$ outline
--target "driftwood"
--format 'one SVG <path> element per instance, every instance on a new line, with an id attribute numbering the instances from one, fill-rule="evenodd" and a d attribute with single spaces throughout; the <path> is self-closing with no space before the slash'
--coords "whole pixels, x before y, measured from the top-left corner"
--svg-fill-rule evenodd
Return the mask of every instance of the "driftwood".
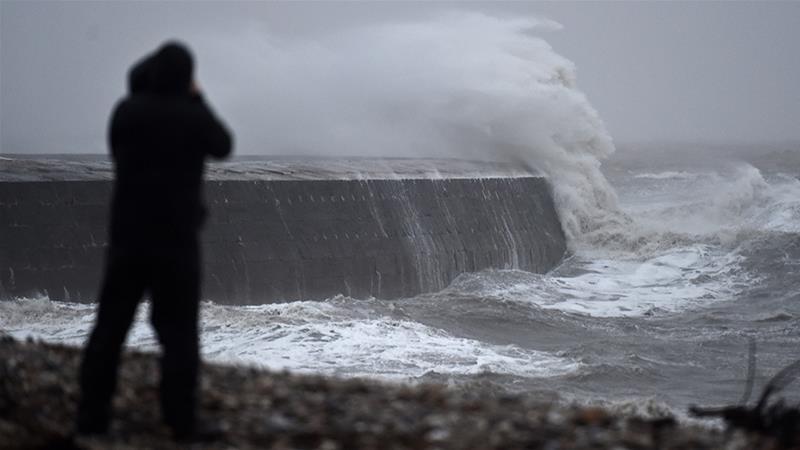
<path id="1" fill-rule="evenodd" d="M 729 430 L 740 430 L 761 435 L 773 439 L 778 448 L 800 448 L 800 407 L 796 405 L 787 405 L 784 399 L 772 399 L 800 375 L 800 360 L 788 365 L 771 378 L 764 388 L 759 399 L 753 407 L 748 406 L 748 402 L 751 395 L 755 377 L 756 367 L 756 348 L 755 341 L 751 338 L 749 347 L 748 370 L 747 380 L 744 394 L 738 405 L 734 406 L 711 408 L 692 406 L 688 410 L 693 416 L 703 418 L 719 418 L 726 422 Z"/>

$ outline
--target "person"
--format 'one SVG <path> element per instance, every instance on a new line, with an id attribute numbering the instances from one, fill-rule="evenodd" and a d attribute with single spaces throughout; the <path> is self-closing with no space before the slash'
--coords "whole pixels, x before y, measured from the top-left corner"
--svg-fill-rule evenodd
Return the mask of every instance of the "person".
<path id="1" fill-rule="evenodd" d="M 111 402 L 115 388 L 121 349 L 142 296 L 148 293 L 151 301 L 150 318 L 163 351 L 161 358 L 160 403 L 163 419 L 178 439 L 189 438 L 195 433 L 199 357 L 198 315 L 201 275 L 199 232 L 205 216 L 202 194 L 202 182 L 205 160 L 209 157 L 221 159 L 231 154 L 232 136 L 207 105 L 193 80 L 193 59 L 188 49 L 179 42 L 168 42 L 134 66 L 129 73 L 129 95 L 117 104 L 110 122 L 109 141 L 115 176 L 110 211 L 109 244 L 96 321 L 84 353 L 79 376 L 80 392 L 76 430 L 78 434 L 101 434 L 107 432 L 111 417 Z"/>

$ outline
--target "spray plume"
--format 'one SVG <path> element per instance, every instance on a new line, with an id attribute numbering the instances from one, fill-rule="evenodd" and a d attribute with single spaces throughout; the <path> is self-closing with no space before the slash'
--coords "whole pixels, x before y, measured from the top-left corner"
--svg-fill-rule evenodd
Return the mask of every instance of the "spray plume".
<path id="1" fill-rule="evenodd" d="M 592 239 L 610 224 L 628 220 L 619 210 L 616 195 L 600 171 L 600 160 L 614 152 L 613 142 L 594 108 L 577 88 L 574 64 L 558 54 L 536 33 L 561 28 L 553 21 L 534 19 L 506 19 L 460 11 L 421 21 L 362 26 L 317 39 L 281 40 L 257 28 L 203 43 L 211 52 L 216 68 L 205 72 L 215 83 L 225 113 L 239 128 L 240 148 L 255 153 L 399 157 L 452 157 L 506 161 L 543 171 L 552 181 L 554 194 L 564 228 L 572 244 Z"/>

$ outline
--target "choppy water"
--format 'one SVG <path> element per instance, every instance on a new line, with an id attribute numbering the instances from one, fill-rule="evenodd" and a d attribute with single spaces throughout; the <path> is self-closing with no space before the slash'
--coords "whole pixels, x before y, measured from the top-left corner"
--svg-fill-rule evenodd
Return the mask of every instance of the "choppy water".
<path id="1" fill-rule="evenodd" d="M 518 391 L 555 392 L 564 400 L 609 402 L 626 409 L 684 411 L 688 404 L 732 404 L 741 398 L 746 373 L 748 337 L 758 342 L 758 389 L 771 375 L 800 356 L 800 182 L 797 178 L 798 152 L 773 152 L 755 148 L 734 157 L 725 151 L 710 159 L 711 150 L 697 149 L 702 158 L 643 153 L 648 150 L 623 151 L 603 167 L 627 219 L 613 231 L 576 244 L 571 258 L 545 276 L 516 271 L 494 271 L 463 275 L 443 291 L 395 301 L 338 297 L 316 301 L 241 307 L 203 304 L 203 349 L 206 359 L 259 365 L 275 369 L 400 380 L 478 383 Z M 31 336 L 78 345 L 84 342 L 93 320 L 93 307 L 31 299 L 0 303 L 0 328 L 19 338 Z M 144 304 L 128 341 L 133 348 L 156 349 L 156 342 L 146 322 L 148 307 Z M 798 389 L 791 387 L 784 394 L 796 400 Z"/>

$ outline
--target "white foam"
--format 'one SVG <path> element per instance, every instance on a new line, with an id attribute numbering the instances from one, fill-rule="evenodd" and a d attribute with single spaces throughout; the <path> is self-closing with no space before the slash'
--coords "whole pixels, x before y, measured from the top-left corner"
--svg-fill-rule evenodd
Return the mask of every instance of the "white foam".
<path id="1" fill-rule="evenodd" d="M 573 277 L 553 277 L 546 280 L 555 295 L 540 303 L 541 307 L 601 317 L 622 316 L 639 316 L 657 313 L 671 313 L 693 308 L 704 307 L 716 302 L 734 299 L 746 277 L 739 276 L 739 264 L 741 257 L 734 253 L 722 253 L 704 244 L 680 249 L 675 249 L 645 260 L 615 260 L 597 259 L 586 263 L 583 267 L 588 273 Z"/>
<path id="2" fill-rule="evenodd" d="M 741 164 L 727 170 L 702 173 L 701 177 L 687 184 L 659 185 L 659 191 L 651 192 L 634 199 L 632 207 L 625 207 L 628 212 L 644 230 L 663 234 L 668 233 L 725 241 L 731 237 L 749 231 L 775 231 L 794 232 L 799 230 L 798 225 L 800 217 L 800 181 L 792 177 L 774 177 L 768 180 L 764 178 L 760 171 L 751 165 Z"/>
<path id="3" fill-rule="evenodd" d="M 698 173 L 694 173 L 683 171 L 663 171 L 665 172 L 649 173 L 643 173 L 635 175 L 634 174 L 634 178 L 651 179 L 655 180 L 674 179 L 690 179 L 695 178 L 702 175 Z"/>
<path id="4" fill-rule="evenodd" d="M 443 331 L 414 322 L 355 312 L 352 303 L 357 301 L 339 298 L 326 302 L 299 302 L 248 307 L 204 304 L 202 310 L 202 346 L 204 357 L 212 361 L 253 365 L 276 369 L 288 369 L 293 371 L 400 379 L 412 379 L 430 372 L 457 375 L 477 374 L 489 372 L 529 377 L 555 376 L 577 370 L 581 364 L 567 358 L 511 345 L 491 345 L 474 340 L 456 337 Z M 0 301 L 0 328 L 19 340 L 29 337 L 73 345 L 83 345 L 94 319 L 94 307 L 41 300 Z M 141 306 L 127 340 L 127 346 L 145 350 L 157 350 L 157 341 L 147 321 L 149 311 L 146 304 Z"/>
<path id="5" fill-rule="evenodd" d="M 343 317 L 336 313 L 328 315 L 335 307 L 325 303 L 302 303 L 243 309 L 234 307 L 210 306 L 215 312 L 205 319 L 206 329 L 214 327 L 214 331 L 204 333 L 204 348 L 207 353 L 217 359 L 242 362 L 274 368 L 286 368 L 294 371 L 402 378 L 417 377 L 429 372 L 449 374 L 473 374 L 489 372 L 526 376 L 548 376 L 559 375 L 576 369 L 578 364 L 569 360 L 544 353 L 512 346 L 496 346 L 469 339 L 454 337 L 442 331 L 415 322 L 387 318 Z M 240 326 L 242 322 L 259 321 L 269 317 L 266 326 Z M 313 318 L 323 309 L 328 319 L 320 321 Z"/>
<path id="6" fill-rule="evenodd" d="M 469 287 L 470 295 L 522 303 L 542 308 L 597 317 L 631 317 L 680 312 L 688 309 L 705 307 L 715 302 L 732 300 L 746 283 L 753 281 L 752 277 L 740 269 L 741 256 L 734 252 L 725 252 L 708 245 L 697 245 L 669 250 L 648 258 L 608 259 L 597 256 L 586 259 L 571 260 L 566 264 L 580 268 L 581 274 L 568 276 L 545 276 L 514 271 L 494 271 L 482 274 L 465 275 L 450 288 L 459 289 L 458 285 Z"/>
<path id="7" fill-rule="evenodd" d="M 682 177 L 632 177 L 642 181 L 628 188 L 623 206 L 633 220 L 619 232 L 628 234 L 620 241 L 612 231 L 596 246 L 583 247 L 565 265 L 577 270 L 578 275 L 523 278 L 516 282 L 493 286 L 490 280 L 483 290 L 499 298 L 530 303 L 544 308 L 601 317 L 630 316 L 670 313 L 704 307 L 720 301 L 732 300 L 744 289 L 758 282 L 758 274 L 744 270 L 742 250 L 750 240 L 771 232 L 799 232 L 800 224 L 800 181 L 793 177 L 779 176 L 767 179 L 753 166 L 741 164 L 716 171 L 702 173 L 688 180 Z"/>
<path id="8" fill-rule="evenodd" d="M 83 345 L 94 319 L 94 306 L 81 304 L 56 302 L 52 302 L 46 298 L 0 301 L 0 330 L 19 340 L 28 338 L 39 339 L 71 345 Z"/>
<path id="9" fill-rule="evenodd" d="M 767 192 L 765 197 L 769 200 L 753 204 L 755 210 L 748 216 L 748 222 L 752 227 L 765 230 L 795 233 L 800 232 L 800 180 L 793 177 L 779 177 L 767 183 Z"/>

